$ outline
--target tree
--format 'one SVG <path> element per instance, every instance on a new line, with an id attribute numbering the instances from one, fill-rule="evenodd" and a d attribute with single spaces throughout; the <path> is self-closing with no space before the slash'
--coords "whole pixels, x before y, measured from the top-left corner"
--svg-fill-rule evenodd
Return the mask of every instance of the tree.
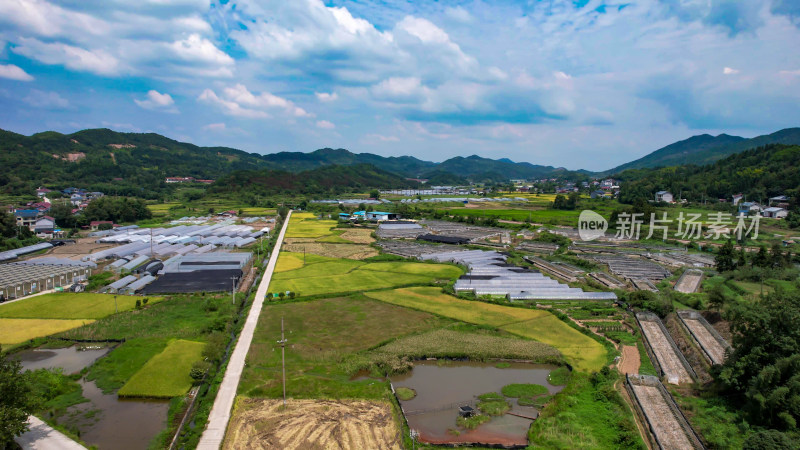
<path id="1" fill-rule="evenodd" d="M 780 450 L 793 448 L 794 444 L 790 438 L 785 434 L 777 430 L 770 429 L 768 430 L 761 430 L 750 434 L 743 444 L 742 450 Z"/>
<path id="2" fill-rule="evenodd" d="M 762 245 L 756 255 L 753 257 L 752 262 L 754 266 L 763 268 L 768 267 L 770 263 L 766 248 Z"/>
<path id="3" fill-rule="evenodd" d="M 51 206 L 49 213 L 55 220 L 57 225 L 63 228 L 75 228 L 77 223 L 76 218 L 72 212 L 73 207 L 70 204 L 62 203 L 60 204 L 56 204 Z"/>
<path id="4" fill-rule="evenodd" d="M 707 292 L 709 305 L 714 309 L 720 310 L 726 303 L 727 299 L 721 286 L 717 285 Z"/>
<path id="5" fill-rule="evenodd" d="M 733 258 L 734 256 L 734 248 L 731 240 L 729 240 L 721 247 L 720 247 L 719 251 L 715 258 L 716 267 L 718 272 L 724 272 L 729 271 L 735 269 L 735 266 Z"/>
<path id="6" fill-rule="evenodd" d="M 374 189 L 369 192 L 370 198 L 376 199 L 376 200 L 380 198 L 380 194 L 379 190 L 375 189 Z"/>
<path id="7" fill-rule="evenodd" d="M 781 250 L 781 244 L 777 242 L 774 242 L 770 250 L 769 260 L 770 260 L 769 264 L 773 267 L 778 268 L 784 267 L 785 261 L 784 255 Z"/>
<path id="8" fill-rule="evenodd" d="M 35 399 L 32 393 L 32 388 L 28 376 L 21 372 L 21 365 L 19 361 L 0 358 L 0 447 L 4 448 L 12 443 L 13 439 L 27 430 L 27 417 L 33 413 L 35 408 Z"/>
<path id="9" fill-rule="evenodd" d="M 742 268 L 746 267 L 747 263 L 747 259 L 745 249 L 744 251 L 744 246 L 741 246 L 738 254 L 738 258 L 736 264 L 737 268 Z"/>
<path id="10" fill-rule="evenodd" d="M 733 350 L 717 377 L 726 390 L 744 397 L 743 405 L 751 414 L 754 422 L 775 428 L 795 431 L 800 417 L 800 327 L 796 327 L 800 320 L 800 293 L 789 293 L 776 291 L 753 303 L 734 306 L 731 312 L 731 330 L 733 334 Z"/>

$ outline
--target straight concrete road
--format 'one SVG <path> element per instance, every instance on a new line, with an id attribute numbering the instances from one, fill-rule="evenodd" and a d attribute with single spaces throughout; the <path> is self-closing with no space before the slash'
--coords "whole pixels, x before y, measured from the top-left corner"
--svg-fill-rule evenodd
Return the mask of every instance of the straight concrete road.
<path id="1" fill-rule="evenodd" d="M 28 420 L 29 430 L 15 439 L 18 444 L 24 449 L 47 450 L 86 450 L 86 448 L 48 425 L 44 422 L 34 416 L 29 416 Z"/>
<path id="2" fill-rule="evenodd" d="M 245 323 L 228 364 L 226 372 L 209 416 L 208 423 L 197 448 L 205 450 L 214 450 L 219 449 L 223 441 L 227 425 L 231 415 L 231 411 L 247 355 L 261 311 L 266 293 L 277 262 L 280 250 L 292 213 L 290 210 L 285 220 L 260 284 Z"/>

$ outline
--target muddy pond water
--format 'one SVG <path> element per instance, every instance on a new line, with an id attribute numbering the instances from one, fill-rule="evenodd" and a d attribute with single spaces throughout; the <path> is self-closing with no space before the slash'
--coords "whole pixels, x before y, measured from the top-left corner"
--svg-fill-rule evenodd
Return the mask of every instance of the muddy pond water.
<path id="1" fill-rule="evenodd" d="M 523 446 L 527 444 L 527 433 L 533 418 L 538 416 L 537 408 L 518 405 L 515 399 L 509 399 L 512 406 L 511 412 L 530 418 L 519 417 L 508 413 L 502 416 L 496 417 L 472 430 L 460 429 L 456 424 L 460 404 L 475 407 L 476 396 L 490 392 L 500 392 L 503 386 L 515 383 L 533 383 L 547 387 L 550 395 L 558 392 L 564 387 L 549 385 L 547 375 L 557 366 L 519 363 L 511 363 L 509 367 L 499 368 L 490 363 L 439 361 L 422 361 L 416 363 L 409 373 L 391 377 L 394 387 L 406 387 L 416 390 L 416 397 L 407 401 L 400 401 L 410 428 L 418 432 L 420 441 L 434 444 L 457 443 L 473 443 Z"/>
<path id="2" fill-rule="evenodd" d="M 69 407 L 64 415 L 57 418 L 60 424 L 79 429 L 82 441 L 101 449 L 130 450 L 147 448 L 151 440 L 166 427 L 168 401 L 118 399 L 116 393 L 104 394 L 94 382 L 81 379 L 82 395 L 90 401 Z M 29 370 L 61 368 L 64 374 L 75 374 L 88 367 L 112 349 L 106 347 L 81 350 L 77 346 L 67 348 L 55 349 L 36 349 L 23 351 L 11 357 L 20 361 L 24 370 Z"/>

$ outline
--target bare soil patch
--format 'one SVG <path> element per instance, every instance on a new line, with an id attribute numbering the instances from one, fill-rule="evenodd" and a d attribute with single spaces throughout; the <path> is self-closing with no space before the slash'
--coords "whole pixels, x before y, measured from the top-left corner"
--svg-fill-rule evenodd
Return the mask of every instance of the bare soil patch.
<path id="1" fill-rule="evenodd" d="M 238 399 L 222 449 L 401 449 L 400 435 L 388 403 L 361 401 L 306 400 L 290 399 L 284 409 L 281 400 L 269 399 Z"/>
<path id="2" fill-rule="evenodd" d="M 341 238 L 352 242 L 358 244 L 372 244 L 375 240 L 371 235 L 373 230 L 369 229 L 349 229 L 343 232 L 340 236 Z"/>
<path id="3" fill-rule="evenodd" d="M 305 252 L 327 257 L 338 258 L 343 258 L 359 260 L 379 255 L 379 252 L 375 249 L 366 245 L 342 244 L 311 242 L 298 242 L 294 241 L 291 243 L 284 243 L 283 249 L 287 251 L 301 253 Z"/>
<path id="4" fill-rule="evenodd" d="M 61 246 L 54 247 L 47 255 L 75 259 L 79 259 L 82 257 L 101 250 L 114 247 L 116 246 L 116 244 L 104 243 L 96 243 L 94 238 L 79 238 L 75 244 L 68 244 Z"/>
<path id="5" fill-rule="evenodd" d="M 641 363 L 639 353 L 636 346 L 626 346 L 622 346 L 622 354 L 618 369 L 623 374 L 638 374 Z"/>

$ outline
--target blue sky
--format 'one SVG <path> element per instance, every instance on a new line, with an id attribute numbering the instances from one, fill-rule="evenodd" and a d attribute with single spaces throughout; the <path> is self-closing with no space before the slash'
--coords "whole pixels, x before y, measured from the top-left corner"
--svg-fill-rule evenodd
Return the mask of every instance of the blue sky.
<path id="1" fill-rule="evenodd" d="M 326 146 L 387 155 L 410 155 L 433 161 L 473 154 L 571 168 L 606 169 L 642 156 L 666 144 L 701 133 L 753 136 L 800 124 L 800 2 L 793 0 L 534 1 L 288 0 L 213 1 L 203 0 L 3 0 L 0 4 L 0 128 L 28 134 L 51 129 L 67 133 L 87 128 L 107 127 L 120 131 L 153 132 L 201 145 L 225 145 L 253 152 L 310 151 Z"/>

